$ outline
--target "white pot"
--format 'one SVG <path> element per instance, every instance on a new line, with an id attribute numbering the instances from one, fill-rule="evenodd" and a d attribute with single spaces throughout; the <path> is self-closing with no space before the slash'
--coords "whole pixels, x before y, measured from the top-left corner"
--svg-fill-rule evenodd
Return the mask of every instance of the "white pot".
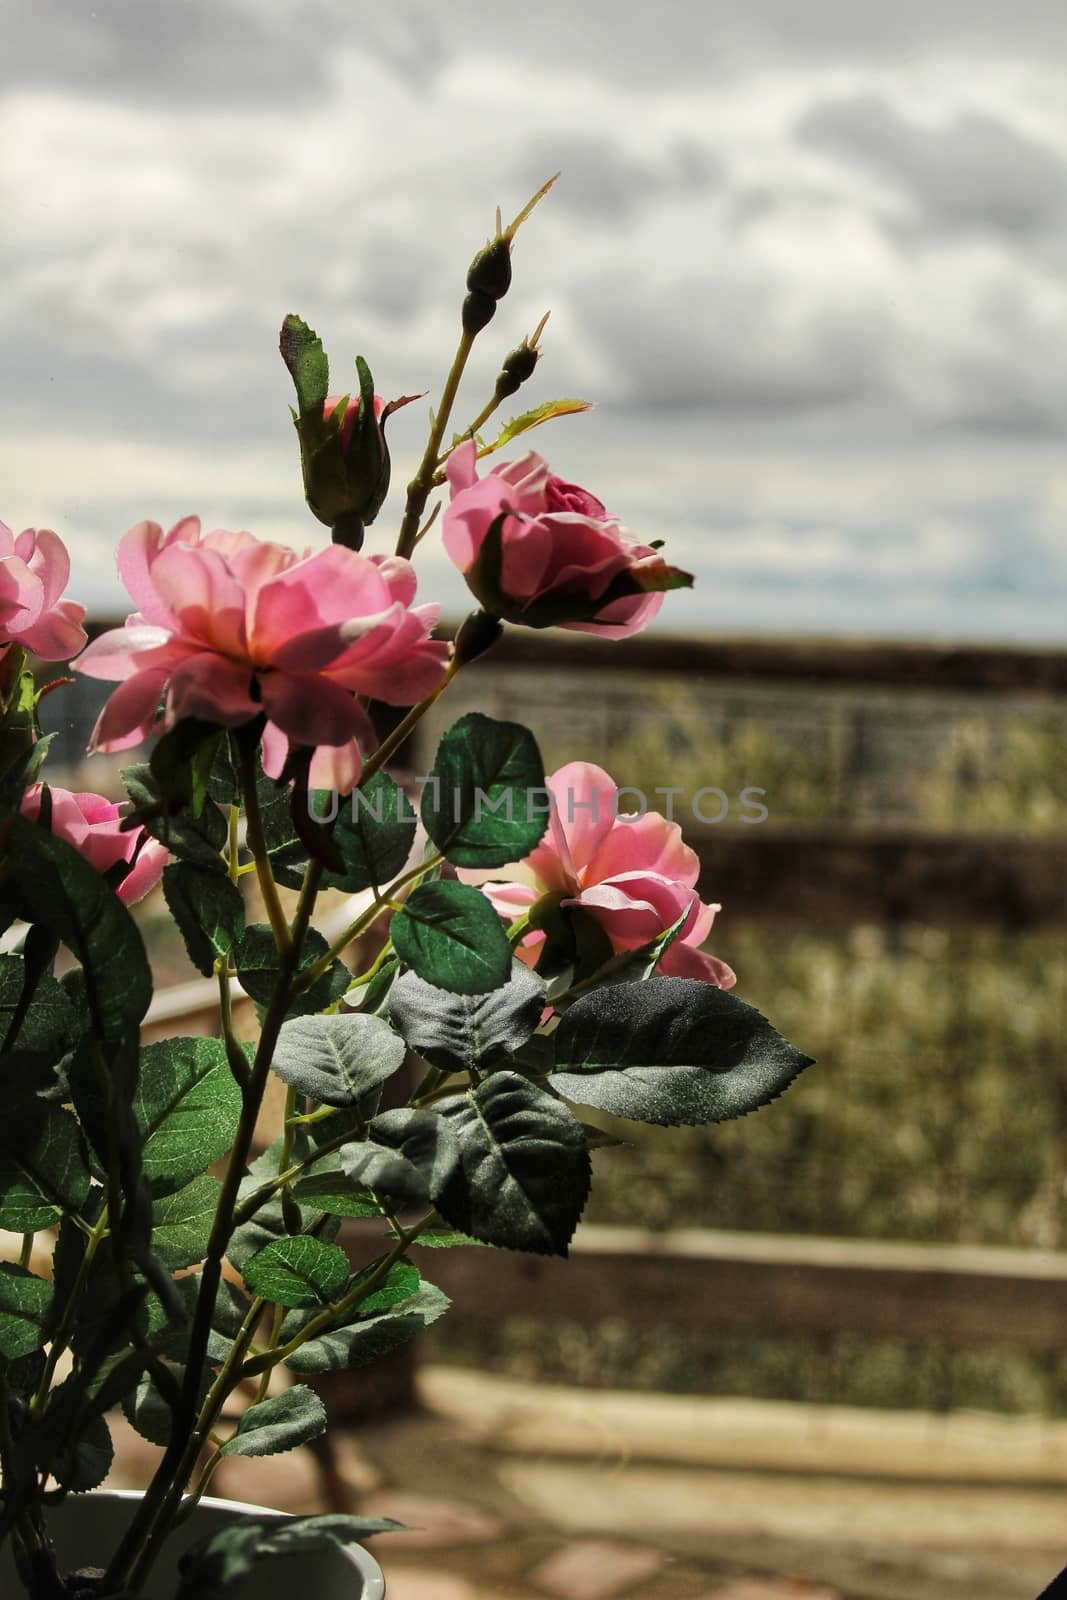
<path id="1" fill-rule="evenodd" d="M 380 1566 L 364 1547 L 356 1544 L 344 1548 L 334 1547 L 262 1559 L 239 1592 L 241 1600 L 275 1600 L 290 1593 L 316 1600 L 385 1600 L 385 1582 Z M 47 1527 L 55 1545 L 62 1572 L 86 1566 L 105 1567 L 142 1497 L 135 1491 L 100 1491 L 70 1496 L 47 1513 Z M 233 1501 L 204 1497 L 192 1514 L 171 1534 L 148 1579 L 146 1593 L 153 1600 L 172 1600 L 178 1582 L 178 1560 L 186 1549 L 243 1514 L 285 1520 L 284 1513 Z M 0 1550 L 0 1595 L 13 1599 L 21 1593 L 8 1539 Z"/>

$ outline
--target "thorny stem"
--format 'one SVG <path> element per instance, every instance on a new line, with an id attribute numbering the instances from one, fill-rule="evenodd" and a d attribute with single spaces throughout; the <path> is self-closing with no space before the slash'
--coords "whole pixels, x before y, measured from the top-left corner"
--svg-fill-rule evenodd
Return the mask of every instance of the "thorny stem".
<path id="1" fill-rule="evenodd" d="M 417 541 L 419 527 L 430 492 L 445 430 L 474 341 L 475 335 L 463 330 L 433 421 L 425 452 L 416 474 L 408 485 L 406 506 L 399 533 L 395 554 L 409 559 Z"/>

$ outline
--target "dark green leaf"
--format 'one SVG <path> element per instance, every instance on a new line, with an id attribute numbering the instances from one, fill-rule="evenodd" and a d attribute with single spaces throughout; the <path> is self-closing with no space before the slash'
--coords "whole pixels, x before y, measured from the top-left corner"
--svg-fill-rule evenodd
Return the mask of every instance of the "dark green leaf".
<path id="1" fill-rule="evenodd" d="M 330 1303 L 347 1282 L 350 1270 L 344 1251 L 313 1236 L 297 1235 L 272 1241 L 245 1263 L 243 1275 L 247 1288 L 254 1294 L 275 1304 L 291 1307 Z"/>
<path id="2" fill-rule="evenodd" d="M 331 831 L 332 840 L 344 862 L 344 873 L 325 872 L 323 886 L 353 893 L 387 884 L 404 870 L 414 842 L 417 822 L 405 793 L 391 777 L 379 770 L 367 784 L 342 801 Z"/>
<path id="3" fill-rule="evenodd" d="M 384 1216 L 383 1208 L 369 1191 L 355 1186 L 339 1170 L 335 1172 L 314 1173 L 295 1182 L 292 1187 L 293 1196 L 301 1206 L 311 1211 L 325 1212 L 337 1216 L 362 1218 Z"/>
<path id="4" fill-rule="evenodd" d="M 487 993 L 507 982 L 512 962 L 511 948 L 501 920 L 486 896 L 472 886 L 444 880 L 420 885 L 410 894 L 402 911 L 393 918 L 391 930 L 394 946 L 401 959 L 427 982 L 456 994 L 474 995 Z"/>
<path id="5" fill-rule="evenodd" d="M 181 1188 L 229 1150 L 236 1135 L 243 1103 L 241 1090 L 233 1077 L 223 1045 L 218 1040 L 200 1037 L 165 1039 L 141 1050 L 138 1090 L 132 1107 L 142 1136 L 143 1172 L 156 1190 Z"/>
<path id="6" fill-rule="evenodd" d="M 345 1547 L 378 1533 L 400 1529 L 402 1525 L 390 1519 L 327 1514 L 303 1517 L 244 1518 L 230 1523 L 183 1554 L 178 1563 L 181 1580 L 175 1600 L 236 1600 L 239 1595 L 250 1593 L 245 1584 L 259 1557 L 279 1556 L 333 1545 Z"/>
<path id="7" fill-rule="evenodd" d="M 299 1018 L 283 1024 L 273 1059 L 274 1072 L 302 1094 L 324 1104 L 342 1108 L 358 1104 L 367 1091 L 378 1087 L 401 1067 L 405 1054 L 404 1043 L 383 1020 L 368 1014 L 345 1014 Z"/>
<path id="8" fill-rule="evenodd" d="M 716 987 L 692 979 L 658 978 L 636 984 L 620 985 L 584 996 L 565 1012 L 554 1038 L 557 1064 L 551 1084 L 568 1099 L 621 1116 L 659 1125 L 700 1125 L 740 1117 L 775 1099 L 811 1061 L 785 1040 L 756 1009 Z"/>
<path id="9" fill-rule="evenodd" d="M 484 1242 L 456 1230 L 436 1229 L 428 1229 L 421 1233 L 414 1242 L 415 1245 L 431 1248 L 453 1248 L 467 1246 L 474 1246 L 480 1248 L 490 1248 Z"/>
<path id="10" fill-rule="evenodd" d="M 219 752 L 226 740 L 226 732 L 215 724 L 194 718 L 183 718 L 159 737 L 151 753 L 149 767 L 169 812 L 173 813 L 178 807 L 188 807 L 194 818 L 199 818 L 204 810 L 211 773 Z"/>
<path id="11" fill-rule="evenodd" d="M 92 866 L 72 846 L 22 818 L 17 816 L 10 820 L 7 842 L 7 859 L 26 921 L 44 923 L 71 951 L 83 966 L 87 999 L 94 1029 L 102 1040 L 115 1040 L 140 1023 L 151 999 L 152 982 L 143 940 L 127 909 Z"/>
<path id="12" fill-rule="evenodd" d="M 165 867 L 162 880 L 164 895 L 185 942 L 190 958 L 199 971 L 208 977 L 214 973 L 216 958 L 226 954 L 244 931 L 245 921 L 244 902 L 240 889 L 226 876 L 186 862 L 178 862 Z"/>
<path id="13" fill-rule="evenodd" d="M 191 805 L 174 809 L 167 804 L 148 763 L 124 768 L 121 775 L 139 822 L 177 858 L 194 863 L 219 875 L 225 875 L 226 866 L 222 856 L 228 841 L 228 823 L 218 805 L 210 799 L 205 800 L 199 815 L 194 816 Z"/>
<path id="14" fill-rule="evenodd" d="M 68 1446 L 53 1468 L 53 1475 L 61 1486 L 71 1492 L 84 1492 L 97 1488 L 104 1480 L 110 1470 L 114 1456 L 114 1449 L 107 1424 L 103 1416 L 89 1418 Z"/>
<path id="15" fill-rule="evenodd" d="M 560 1101 L 510 1070 L 492 1074 L 464 1093 L 438 1102 L 437 1110 L 447 1119 L 459 1142 L 460 1164 L 433 1198 L 442 1217 L 456 1228 L 490 1244 L 537 1253 L 565 1255 L 590 1189 L 590 1158 L 580 1124 Z"/>
<path id="16" fill-rule="evenodd" d="M 321 418 L 323 407 L 329 391 L 329 364 L 321 339 L 298 315 L 290 314 L 284 318 L 281 332 L 280 347 L 282 358 L 293 380 L 296 391 L 300 415 L 316 414 Z"/>
<path id="17" fill-rule="evenodd" d="M 299 1347 L 285 1362 L 291 1370 L 300 1374 L 322 1372 L 344 1368 L 359 1368 L 373 1364 L 433 1323 L 447 1310 L 450 1302 L 440 1290 L 423 1282 L 416 1292 L 389 1308 L 367 1314 L 362 1309 L 348 1322 L 319 1335 Z M 282 1332 L 283 1339 L 293 1338 L 310 1314 L 304 1311 L 286 1318 Z"/>
<path id="18" fill-rule="evenodd" d="M 177 1192 L 157 1198 L 152 1207 L 152 1248 L 163 1265 L 170 1271 L 196 1264 L 204 1259 L 221 1189 L 218 1180 L 205 1174 L 198 1177 Z"/>
<path id="19" fill-rule="evenodd" d="M 237 1431 L 222 1447 L 221 1455 L 265 1456 L 284 1452 L 305 1444 L 325 1431 L 327 1424 L 326 1412 L 319 1397 L 305 1385 L 295 1385 L 248 1408 L 241 1417 Z"/>
<path id="20" fill-rule="evenodd" d="M 0 1355 L 9 1360 L 25 1356 L 41 1347 L 47 1336 L 47 1324 L 54 1291 L 51 1283 L 11 1263 L 0 1262 Z"/>
<path id="21" fill-rule="evenodd" d="M 65 1109 L 41 1105 L 0 1118 L 0 1228 L 21 1234 L 53 1225 L 66 1213 L 79 1211 L 89 1194 L 90 1176 L 83 1145 L 76 1119 Z"/>
<path id="22" fill-rule="evenodd" d="M 526 1042 L 538 1024 L 546 1001 L 543 981 L 519 960 L 512 960 L 509 982 L 487 994 L 471 996 L 448 994 L 409 971 L 394 984 L 389 1001 L 390 1019 L 412 1049 L 445 1072 L 484 1072 L 506 1060 Z"/>
<path id="23" fill-rule="evenodd" d="M 498 721 L 477 712 L 465 715 L 442 737 L 422 800 L 421 816 L 428 835 L 448 860 L 461 867 L 492 868 L 523 859 L 541 840 L 548 822 L 543 763 L 534 736 L 522 725 Z"/>
<path id="24" fill-rule="evenodd" d="M 235 1229 L 227 1248 L 227 1258 L 241 1272 L 249 1259 L 273 1240 L 288 1237 L 289 1233 L 280 1198 L 276 1195 L 259 1206 L 252 1218 Z M 243 1203 L 278 1175 L 282 1142 L 279 1138 L 251 1164 L 238 1192 L 238 1204 Z M 330 1242 L 335 1238 L 340 1225 L 336 1217 L 332 1217 L 316 1228 L 317 1237 Z M 306 1135 L 298 1133 L 293 1152 L 294 1156 L 302 1159 L 308 1154 L 309 1144 Z M 301 1226 L 306 1228 L 309 1218 L 302 1216 Z"/>
<path id="25" fill-rule="evenodd" d="M 398 1108 L 375 1117 L 370 1124 L 368 1140 L 347 1145 L 339 1152 L 342 1169 L 355 1185 L 388 1197 L 399 1204 L 424 1205 L 451 1179 L 459 1159 L 458 1147 L 450 1123 L 432 1109 Z"/>
<path id="26" fill-rule="evenodd" d="M 78 1031 L 77 1014 L 61 984 L 46 972 L 37 979 L 32 1002 L 18 1032 L 19 1049 L 57 1059 L 69 1049 Z M 0 955 L 0 1049 L 7 1039 L 9 1027 L 21 999 L 26 969 L 21 955 Z"/>
<path id="27" fill-rule="evenodd" d="M 165 1446 L 169 1443 L 172 1429 L 173 1413 L 170 1405 L 149 1374 L 144 1372 L 135 1386 L 122 1399 L 122 1409 L 127 1419 L 139 1435 L 153 1444 Z M 198 1389 L 198 1402 L 202 1403 L 213 1380 L 213 1374 L 205 1367 Z M 183 1367 L 167 1359 L 164 1364 L 178 1386 L 182 1385 L 185 1376 Z"/>
<path id="28" fill-rule="evenodd" d="M 232 950 L 239 980 L 248 994 L 262 1005 L 270 1004 L 278 974 L 279 960 L 271 928 L 266 924 L 251 924 Z M 309 989 L 298 996 L 290 1005 L 290 1015 L 321 1013 L 345 992 L 352 976 L 341 961 L 334 961 L 330 967 Z M 310 929 L 305 937 L 301 959 L 301 968 L 311 965 L 328 952 L 327 942 L 316 930 Z"/>

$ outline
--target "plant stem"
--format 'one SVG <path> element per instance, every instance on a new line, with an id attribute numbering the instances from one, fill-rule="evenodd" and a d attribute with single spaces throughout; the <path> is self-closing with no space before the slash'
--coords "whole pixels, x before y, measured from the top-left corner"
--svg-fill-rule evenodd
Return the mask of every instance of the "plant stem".
<path id="1" fill-rule="evenodd" d="M 406 506 L 399 533 L 395 554 L 404 558 L 410 558 L 418 537 L 419 525 L 430 493 L 443 437 L 475 336 L 464 330 L 462 334 L 447 378 L 422 460 L 414 477 L 408 485 Z"/>
<path id="2" fill-rule="evenodd" d="M 304 968 L 299 975 L 299 989 L 311 987 L 342 953 L 349 943 L 368 929 L 383 911 L 397 908 L 390 903 L 395 894 L 409 883 L 441 863 L 445 856 L 438 852 L 402 875 L 391 884 L 385 894 L 352 921 L 320 959 Z"/>
<path id="3" fill-rule="evenodd" d="M 306 1324 L 303 1329 L 283 1346 L 265 1352 L 245 1362 L 242 1371 L 242 1378 L 255 1376 L 286 1360 L 302 1346 L 352 1311 L 382 1283 L 392 1268 L 424 1229 L 436 1218 L 438 1212 L 434 1208 L 409 1229 L 402 1230 L 395 1246 L 366 1280 L 336 1302 L 332 1302 Z"/>
<path id="4" fill-rule="evenodd" d="M 154 1478 L 109 1567 L 105 1582 L 116 1589 L 139 1587 L 175 1512 L 200 1439 L 196 1429 L 198 1383 L 204 1366 L 225 1252 L 235 1227 L 234 1213 L 237 1194 L 247 1163 L 280 1029 L 286 1017 L 305 935 L 309 925 L 321 875 L 321 866 L 310 862 L 291 930 L 284 918 L 271 875 L 255 793 L 254 758 L 242 750 L 242 769 L 248 813 L 248 841 L 256 859 L 261 883 L 269 882 L 280 921 L 274 928 L 280 963 L 248 1081 L 242 1086 L 243 1109 L 221 1189 L 203 1267 L 189 1341 L 180 1405 L 172 1419 L 171 1437 Z"/>
<path id="5" fill-rule="evenodd" d="M 107 1234 L 109 1223 L 109 1209 L 105 1203 L 98 1220 L 89 1233 L 73 1284 L 64 1306 L 60 1321 L 53 1336 L 41 1380 L 30 1404 L 30 1416 L 38 1415 L 45 1405 L 59 1360 L 66 1349 L 76 1321 L 81 1299 L 98 1247 Z"/>
<path id="6" fill-rule="evenodd" d="M 246 838 L 253 855 L 260 887 L 268 917 L 279 953 L 285 955 L 290 943 L 289 929 L 272 874 L 263 830 L 256 786 L 255 752 L 242 746 L 240 753 L 241 778 L 246 817 Z"/>

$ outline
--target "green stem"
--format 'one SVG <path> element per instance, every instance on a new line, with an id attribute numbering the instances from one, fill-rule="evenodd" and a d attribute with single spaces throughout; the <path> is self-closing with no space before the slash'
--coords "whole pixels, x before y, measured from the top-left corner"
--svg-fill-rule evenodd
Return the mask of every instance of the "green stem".
<path id="1" fill-rule="evenodd" d="M 23 1233 L 18 1262 L 19 1266 L 24 1269 L 28 1269 L 32 1255 L 33 1244 L 35 1236 L 33 1232 Z"/>
<path id="2" fill-rule="evenodd" d="M 441 853 L 437 853 L 400 876 L 378 900 L 353 920 L 333 943 L 327 952 L 315 962 L 302 969 L 299 976 L 298 992 L 311 987 L 329 968 L 351 942 L 365 932 L 384 911 L 398 908 L 390 902 L 398 891 L 439 864 L 445 858 Z"/>
<path id="3" fill-rule="evenodd" d="M 430 493 L 443 438 L 463 373 L 476 336 L 463 330 L 443 391 L 420 466 L 408 486 L 406 506 L 399 533 L 395 554 L 404 558 L 410 558 L 418 538 L 419 525 Z"/>
<path id="4" fill-rule="evenodd" d="M 279 970 L 263 1022 L 259 1043 L 247 1083 L 242 1086 L 243 1110 L 219 1198 L 203 1267 L 190 1336 L 180 1404 L 172 1420 L 171 1437 L 156 1473 L 108 1569 L 105 1583 L 116 1589 L 140 1585 L 176 1510 L 191 1463 L 187 1453 L 193 1448 L 199 1379 L 204 1366 L 226 1248 L 236 1225 L 234 1216 L 237 1193 L 249 1160 L 254 1133 L 280 1030 L 287 1014 L 304 939 L 310 921 L 321 875 L 320 866 L 310 863 L 291 929 L 286 923 L 274 890 L 280 924 L 274 928 L 279 955 Z M 274 891 L 255 793 L 254 757 L 242 750 L 242 768 L 248 811 L 248 842 L 256 857 L 261 883 L 268 881 Z"/>
<path id="5" fill-rule="evenodd" d="M 268 917 L 279 953 L 286 954 L 290 943 L 289 928 L 272 874 L 264 835 L 256 785 L 255 752 L 242 745 L 240 755 L 242 787 L 246 818 L 246 839 L 254 859 L 258 879 Z"/>
<path id="6" fill-rule="evenodd" d="M 287 1360 L 304 1344 L 328 1329 L 339 1320 L 358 1308 L 359 1304 L 379 1287 L 393 1267 L 419 1235 L 438 1215 L 434 1208 L 409 1229 L 402 1230 L 395 1246 L 366 1280 L 336 1302 L 332 1302 L 306 1324 L 302 1330 L 284 1345 L 265 1352 L 244 1363 L 242 1377 L 256 1376 Z"/>
<path id="7" fill-rule="evenodd" d="M 60 1321 L 53 1336 L 41 1380 L 30 1404 L 30 1416 L 38 1415 L 46 1403 L 58 1363 L 67 1348 L 76 1321 L 81 1299 L 98 1247 L 107 1234 L 109 1225 L 109 1209 L 105 1203 L 97 1222 L 89 1232 L 73 1284 L 64 1306 Z"/>

